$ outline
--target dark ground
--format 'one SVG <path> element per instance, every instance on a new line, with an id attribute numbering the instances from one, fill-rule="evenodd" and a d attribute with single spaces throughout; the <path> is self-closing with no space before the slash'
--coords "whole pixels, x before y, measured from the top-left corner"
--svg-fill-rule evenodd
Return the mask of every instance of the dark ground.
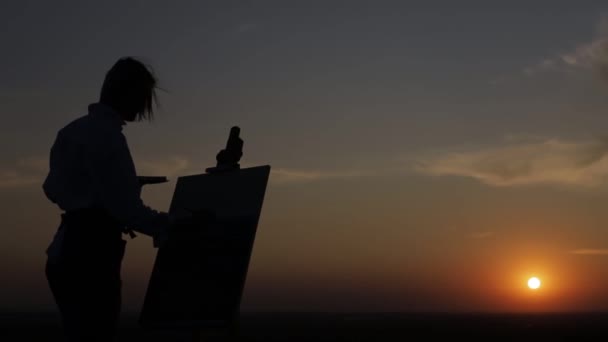
<path id="1" fill-rule="evenodd" d="M 517 341 L 579 341 L 583 340 L 608 341 L 608 313 L 564 314 L 390 314 L 382 314 L 258 313 L 248 313 L 241 316 L 239 329 L 234 340 L 239 341 L 393 341 L 427 341 L 431 340 L 448 341 L 454 340 Z M 0 341 L 61 341 L 61 332 L 58 316 L 51 314 L 0 314 Z M 123 320 L 118 341 L 192 341 L 191 335 L 159 331 L 146 331 L 137 326 L 136 316 L 126 316 Z M 204 341 L 222 340 L 217 337 L 207 336 Z"/>

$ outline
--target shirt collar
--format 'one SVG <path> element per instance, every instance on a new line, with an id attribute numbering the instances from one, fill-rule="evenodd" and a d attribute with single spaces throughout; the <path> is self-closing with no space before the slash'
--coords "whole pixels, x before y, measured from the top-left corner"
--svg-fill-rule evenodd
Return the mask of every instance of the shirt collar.
<path id="1" fill-rule="evenodd" d="M 119 113 L 117 113 L 114 109 L 107 105 L 103 103 L 97 102 L 99 103 L 93 103 L 88 106 L 89 114 L 98 117 L 102 117 L 119 126 L 124 126 L 126 123 L 121 117 Z"/>

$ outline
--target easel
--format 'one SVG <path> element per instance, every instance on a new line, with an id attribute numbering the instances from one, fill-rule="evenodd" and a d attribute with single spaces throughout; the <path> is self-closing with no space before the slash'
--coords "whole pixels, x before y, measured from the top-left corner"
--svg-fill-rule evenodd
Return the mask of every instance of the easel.
<path id="1" fill-rule="evenodd" d="M 140 324 L 147 328 L 158 328 L 179 331 L 183 339 L 221 341 L 231 340 L 237 336 L 240 302 L 269 174 L 271 166 L 264 166 L 241 169 L 239 163 L 242 153 L 243 142 L 239 137 L 240 129 L 233 126 L 225 149 L 216 154 L 217 166 L 206 169 L 206 174 L 180 177 L 177 184 L 170 211 L 174 213 L 185 210 L 204 218 L 214 216 L 203 223 L 195 219 L 196 224 L 180 231 L 174 226 L 172 235 L 165 246 L 159 249 L 140 318 Z"/>

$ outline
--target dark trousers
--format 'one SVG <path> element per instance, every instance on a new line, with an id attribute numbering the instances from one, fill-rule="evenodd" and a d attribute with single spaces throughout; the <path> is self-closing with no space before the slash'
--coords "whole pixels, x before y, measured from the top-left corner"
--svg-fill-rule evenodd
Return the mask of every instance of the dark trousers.
<path id="1" fill-rule="evenodd" d="M 68 341 L 112 341 L 115 335 L 120 313 L 121 301 L 121 285 L 120 270 L 126 242 L 122 238 L 121 225 L 99 210 L 82 210 L 63 214 L 61 229 L 66 229 L 57 260 L 48 260 L 46 266 L 46 274 L 48 282 L 60 312 L 65 333 Z"/>

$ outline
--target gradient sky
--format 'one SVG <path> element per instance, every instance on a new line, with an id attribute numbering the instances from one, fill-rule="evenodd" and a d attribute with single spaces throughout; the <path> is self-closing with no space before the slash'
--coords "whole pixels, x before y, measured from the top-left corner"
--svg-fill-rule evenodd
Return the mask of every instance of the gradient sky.
<path id="1" fill-rule="evenodd" d="M 105 71 L 121 56 L 135 55 L 153 66 L 165 91 L 160 93 L 161 108 L 154 123 L 131 123 L 124 129 L 140 174 L 169 176 L 173 182 L 144 190 L 144 200 L 157 209 L 168 209 L 177 176 L 195 174 L 212 165 L 232 125 L 241 125 L 245 146 L 243 165 L 271 164 L 273 168 L 243 299 L 243 310 L 320 311 L 549 311 L 608 310 L 608 82 L 608 5 L 601 1 L 532 1 L 528 2 L 448 1 L 130 1 L 1 1 L 0 12 L 0 193 L 3 234 L 0 240 L 0 310 L 54 310 L 44 275 L 45 250 L 59 222 L 59 210 L 45 198 L 40 187 L 48 168 L 48 152 L 58 129 L 85 112 L 88 104 L 96 101 Z M 140 309 L 155 253 L 148 238 L 130 240 L 123 270 L 125 310 Z M 524 288 L 527 277 L 540 276 L 544 287 L 535 293 Z"/>

